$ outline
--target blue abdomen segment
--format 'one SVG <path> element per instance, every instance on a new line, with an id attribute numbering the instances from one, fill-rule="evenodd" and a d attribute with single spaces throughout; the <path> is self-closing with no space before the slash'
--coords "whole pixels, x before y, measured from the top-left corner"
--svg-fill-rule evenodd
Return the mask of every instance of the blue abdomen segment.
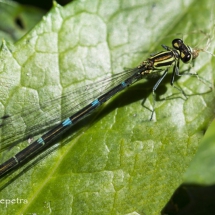
<path id="1" fill-rule="evenodd" d="M 99 106 L 100 103 L 98 99 L 95 100 L 91 103 L 93 107 Z"/>
<path id="2" fill-rule="evenodd" d="M 71 125 L 72 123 L 71 119 L 69 118 L 68 118 L 62 122 L 62 124 L 64 127 L 67 126 Z"/>
<path id="3" fill-rule="evenodd" d="M 127 85 L 125 82 L 122 82 L 121 85 L 125 88 Z"/>
<path id="4" fill-rule="evenodd" d="M 43 138 L 41 136 L 37 141 L 39 144 L 44 145 L 45 144 Z"/>

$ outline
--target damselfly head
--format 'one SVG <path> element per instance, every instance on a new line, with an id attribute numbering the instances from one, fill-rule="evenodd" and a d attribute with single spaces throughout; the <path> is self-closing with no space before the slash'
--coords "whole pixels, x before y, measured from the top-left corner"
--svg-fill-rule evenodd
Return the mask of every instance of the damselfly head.
<path id="1" fill-rule="evenodd" d="M 198 52 L 197 52 L 194 50 L 189 46 L 184 43 L 182 39 L 174 39 L 172 42 L 173 49 L 174 47 L 178 52 L 180 56 L 180 58 L 183 62 L 184 63 L 189 63 L 198 56 Z"/>

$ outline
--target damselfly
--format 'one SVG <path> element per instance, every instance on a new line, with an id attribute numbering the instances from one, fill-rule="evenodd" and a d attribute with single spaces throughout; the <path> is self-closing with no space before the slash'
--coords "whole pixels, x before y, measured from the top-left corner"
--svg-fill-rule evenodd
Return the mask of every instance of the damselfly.
<path id="1" fill-rule="evenodd" d="M 6 161 L 0 165 L 0 177 L 13 170 L 30 158 L 33 157 L 50 144 L 58 137 L 64 133 L 67 129 L 73 126 L 84 118 L 117 93 L 129 86 L 140 80 L 156 73 L 162 73 L 160 77 L 152 89 L 154 101 L 155 102 L 154 93 L 160 84 L 167 74 L 170 67 L 173 67 L 172 75 L 171 77 L 170 84 L 179 90 L 183 93 L 183 91 L 178 88 L 174 85 L 174 80 L 175 76 L 181 76 L 179 69 L 179 64 L 181 60 L 184 63 L 189 63 L 198 57 L 199 52 L 203 50 L 199 49 L 193 49 L 189 46 L 184 43 L 181 39 L 174 39 L 172 42 L 172 48 L 164 45 L 161 46 L 166 50 L 150 56 L 147 60 L 143 61 L 140 65 L 135 68 L 123 71 L 128 75 L 124 76 L 124 81 L 120 78 L 116 79 L 111 87 L 107 87 L 100 92 L 98 97 L 92 98 L 92 101 L 84 106 L 80 104 L 81 109 L 78 109 L 67 118 L 60 123 L 49 130 L 38 139 Z M 198 76 L 197 74 L 186 73 L 190 75 Z M 154 111 L 154 106 L 153 104 L 152 116 Z M 97 87 L 99 86 L 95 84 Z"/>

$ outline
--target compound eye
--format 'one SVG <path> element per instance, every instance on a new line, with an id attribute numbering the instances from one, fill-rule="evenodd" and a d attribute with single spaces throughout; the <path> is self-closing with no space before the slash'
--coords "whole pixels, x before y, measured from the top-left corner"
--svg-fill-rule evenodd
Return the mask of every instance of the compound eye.
<path id="1" fill-rule="evenodd" d="M 191 54 L 186 54 L 188 55 L 184 55 L 183 58 L 181 55 L 181 60 L 185 63 L 189 63 L 192 57 L 191 58 Z"/>
<path id="2" fill-rule="evenodd" d="M 175 39 L 172 41 L 172 45 L 175 49 L 180 50 L 181 46 L 183 43 L 184 42 L 180 39 Z"/>

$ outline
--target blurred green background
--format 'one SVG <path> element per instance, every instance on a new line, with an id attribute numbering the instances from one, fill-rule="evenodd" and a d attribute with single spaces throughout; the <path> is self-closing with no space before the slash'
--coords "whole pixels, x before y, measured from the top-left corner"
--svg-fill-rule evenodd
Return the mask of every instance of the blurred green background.
<path id="1" fill-rule="evenodd" d="M 21 4 L 30 5 L 38 7 L 45 10 L 49 10 L 52 6 L 53 2 L 52 0 L 45 0 L 47 1 L 41 0 L 18 0 L 15 2 L 19 2 Z M 57 3 L 63 6 L 72 1 L 73 0 L 56 0 Z"/>

